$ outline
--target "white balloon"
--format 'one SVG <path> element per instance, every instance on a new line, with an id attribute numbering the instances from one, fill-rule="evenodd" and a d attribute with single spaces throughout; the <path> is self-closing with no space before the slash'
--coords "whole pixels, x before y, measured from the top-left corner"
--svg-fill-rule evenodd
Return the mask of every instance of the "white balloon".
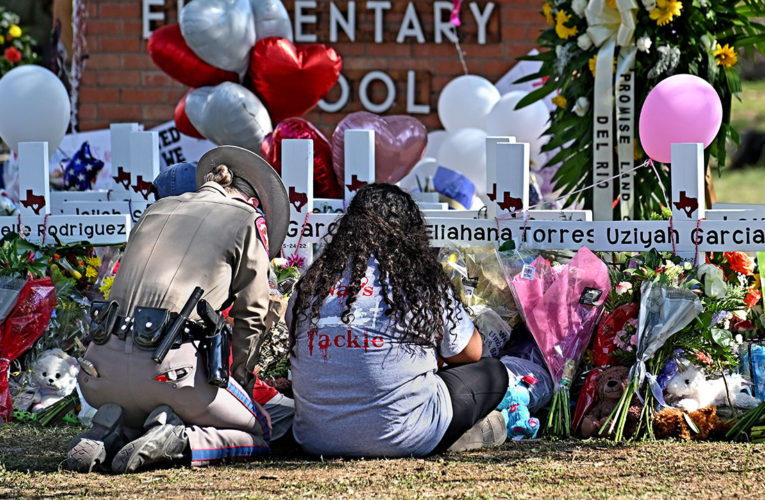
<path id="1" fill-rule="evenodd" d="M 435 157 L 423 156 L 407 175 L 396 184 L 407 192 L 413 192 L 423 190 L 430 177 L 430 189 L 433 190 L 432 180 L 438 167 L 438 162 Z"/>
<path id="2" fill-rule="evenodd" d="M 228 71 L 243 73 L 249 66 L 250 52 L 256 40 L 255 25 L 249 0 L 195 0 L 186 4 L 181 12 L 179 22 L 184 40 L 197 56 L 209 64 Z"/>
<path id="3" fill-rule="evenodd" d="M 250 0 L 255 22 L 255 31 L 257 40 L 270 37 L 274 37 L 285 38 L 293 42 L 292 24 L 288 13 L 281 0 Z"/>
<path id="4" fill-rule="evenodd" d="M 549 119 L 549 112 L 541 100 L 520 109 L 514 109 L 518 102 L 527 94 L 522 91 L 512 91 L 502 96 L 488 115 L 485 129 L 490 136 L 515 136 L 517 142 L 526 142 L 530 144 L 530 153 L 535 156 L 546 140 L 540 138 L 547 128 L 547 123 Z"/>
<path id="5" fill-rule="evenodd" d="M 186 113 L 193 126 L 207 139 L 219 145 L 236 145 L 259 153 L 261 144 L 266 135 L 272 131 L 272 125 L 267 110 L 260 100 L 250 91 L 241 85 L 231 82 L 224 82 L 215 87 L 201 87 L 189 93 L 186 99 Z"/>
<path id="6" fill-rule="evenodd" d="M 425 150 L 423 153 L 423 158 L 428 157 L 437 158 L 439 150 L 444 141 L 448 134 L 445 130 L 435 130 L 427 134 L 427 145 Z"/>
<path id="7" fill-rule="evenodd" d="M 464 128 L 475 128 L 484 129 L 486 124 L 486 117 L 501 97 L 499 92 L 495 86 L 483 77 L 472 75 L 462 75 L 450 81 L 441 92 L 438 103 L 438 116 L 445 130 L 452 132 Z"/>
<path id="8" fill-rule="evenodd" d="M 463 128 L 449 133 L 439 151 L 438 160 L 439 165 L 461 173 L 467 177 L 475 186 L 477 194 L 486 193 L 486 139 L 487 135 L 485 131 L 475 128 Z"/>
<path id="9" fill-rule="evenodd" d="M 22 65 L 11 70 L 0 79 L 0 136 L 10 146 L 13 151 L 18 152 L 18 143 L 29 141 L 44 141 L 48 143 L 49 155 L 54 153 L 65 135 L 70 119 L 71 110 L 69 97 L 63 84 L 49 69 L 35 65 Z"/>

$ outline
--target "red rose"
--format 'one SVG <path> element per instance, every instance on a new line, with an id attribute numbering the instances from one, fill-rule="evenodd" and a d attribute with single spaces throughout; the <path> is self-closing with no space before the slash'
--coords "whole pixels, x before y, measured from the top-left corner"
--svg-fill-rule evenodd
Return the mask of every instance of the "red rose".
<path id="1" fill-rule="evenodd" d="M 761 293 L 757 290 L 751 290 L 751 288 L 745 297 L 744 301 L 747 308 L 751 308 L 758 303 L 761 298 Z"/>
<path id="2" fill-rule="evenodd" d="M 19 62 L 22 57 L 21 53 L 14 47 L 8 47 L 4 53 L 4 57 L 10 62 L 14 64 Z"/>
<path id="3" fill-rule="evenodd" d="M 736 333 L 754 331 L 754 325 L 752 321 L 748 320 L 744 320 L 736 323 L 733 327 L 734 332 Z"/>
<path id="4" fill-rule="evenodd" d="M 750 277 L 753 273 L 755 263 L 747 254 L 740 252 L 724 252 L 724 256 L 732 270 Z"/>

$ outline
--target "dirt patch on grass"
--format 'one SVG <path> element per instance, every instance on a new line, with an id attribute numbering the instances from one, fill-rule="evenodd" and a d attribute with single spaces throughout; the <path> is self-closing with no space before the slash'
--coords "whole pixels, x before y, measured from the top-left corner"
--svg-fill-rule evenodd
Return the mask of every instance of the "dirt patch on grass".
<path id="1" fill-rule="evenodd" d="M 196 497 L 261 498 L 477 498 L 546 498 L 562 496 L 568 498 L 692 498 L 761 498 L 765 496 L 765 446 L 727 443 L 689 443 L 669 441 L 619 444 L 603 441 L 547 441 L 513 442 L 496 449 L 421 459 L 321 460 L 290 453 L 260 461 L 199 469 L 183 468 L 164 469 L 123 476 L 104 474 L 75 474 L 61 469 L 68 440 L 80 429 L 69 428 L 39 429 L 30 426 L 8 425 L 0 428 L 0 498 L 57 497 L 183 498 Z"/>

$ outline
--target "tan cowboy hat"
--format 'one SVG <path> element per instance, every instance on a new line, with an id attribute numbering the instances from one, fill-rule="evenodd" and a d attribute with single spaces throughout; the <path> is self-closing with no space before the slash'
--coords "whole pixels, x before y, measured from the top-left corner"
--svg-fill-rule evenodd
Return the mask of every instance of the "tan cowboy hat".
<path id="1" fill-rule="evenodd" d="M 219 165 L 223 164 L 229 167 L 233 174 L 246 180 L 254 189 L 260 202 L 260 208 L 264 212 L 267 228 L 270 258 L 278 256 L 287 233 L 290 215 L 288 194 L 280 177 L 267 161 L 251 151 L 240 147 L 229 145 L 223 145 L 206 152 L 199 161 L 196 171 L 196 181 L 198 188 L 204 184 L 206 175 Z"/>

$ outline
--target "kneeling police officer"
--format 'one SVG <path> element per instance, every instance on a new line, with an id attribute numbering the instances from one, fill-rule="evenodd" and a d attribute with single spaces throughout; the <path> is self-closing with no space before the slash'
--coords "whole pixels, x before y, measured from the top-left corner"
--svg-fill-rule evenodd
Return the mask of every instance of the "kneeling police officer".
<path id="1" fill-rule="evenodd" d="M 160 199 L 149 207 L 132 231 L 107 302 L 93 303 L 90 342 L 78 380 L 86 400 L 98 409 L 92 429 L 71 441 L 66 462 L 70 469 L 85 472 L 110 465 L 115 473 L 131 472 L 148 465 L 166 462 L 183 462 L 198 466 L 228 459 L 241 459 L 270 454 L 271 424 L 269 414 L 242 389 L 253 383 L 254 348 L 264 331 L 269 302 L 268 263 L 279 251 L 289 225 L 289 201 L 280 177 L 266 161 L 250 151 L 232 146 L 221 146 L 202 156 L 196 170 L 198 191 Z M 231 305 L 232 330 L 217 312 Z M 232 359 L 229 378 L 229 340 Z"/>

